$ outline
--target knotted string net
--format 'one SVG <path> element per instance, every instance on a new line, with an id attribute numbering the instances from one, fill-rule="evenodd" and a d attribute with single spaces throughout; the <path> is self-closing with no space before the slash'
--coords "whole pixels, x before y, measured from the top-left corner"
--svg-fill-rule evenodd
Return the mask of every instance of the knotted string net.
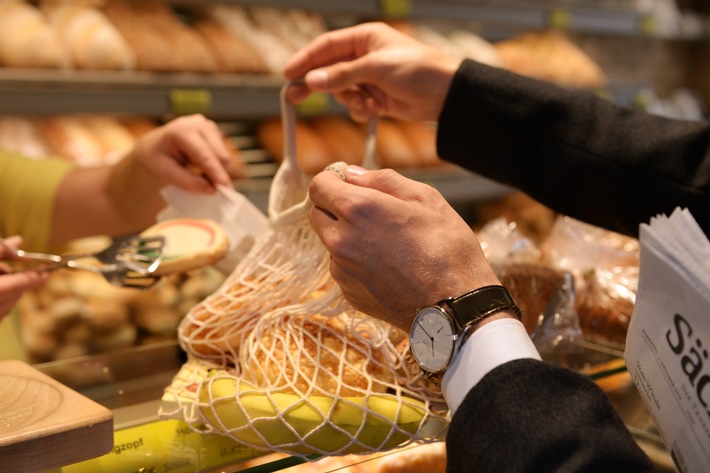
<path id="1" fill-rule="evenodd" d="M 329 274 L 329 255 L 310 225 L 309 212 L 312 205 L 307 196 L 308 179 L 297 166 L 295 154 L 295 110 L 284 98 L 285 86 L 281 97 L 285 157 L 274 178 L 269 197 L 269 228 L 255 240 L 255 244 L 217 291 L 193 308 L 182 321 L 178 333 L 180 345 L 188 353 L 188 360 L 165 393 L 161 415 L 184 418 L 197 430 L 225 434 L 247 446 L 297 455 L 361 453 L 386 450 L 397 445 L 440 438 L 448 425 L 448 413 L 438 386 L 424 379 L 421 371 L 409 354 L 409 341 L 406 333 L 353 309 Z M 372 125 L 367 149 L 374 149 Z"/>

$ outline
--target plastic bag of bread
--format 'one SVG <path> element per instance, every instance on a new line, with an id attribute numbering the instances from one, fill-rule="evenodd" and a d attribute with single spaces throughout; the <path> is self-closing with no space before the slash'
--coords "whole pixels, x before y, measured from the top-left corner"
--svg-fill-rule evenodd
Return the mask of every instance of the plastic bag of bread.
<path id="1" fill-rule="evenodd" d="M 311 203 L 307 196 L 309 179 L 298 166 L 295 156 L 295 112 L 282 95 L 285 135 L 285 158 L 273 180 L 269 201 L 268 228 L 257 237 L 251 249 L 216 292 L 194 307 L 179 326 L 179 340 L 189 359 L 164 393 L 161 416 L 182 418 L 199 431 L 223 434 L 248 447 L 285 453 L 311 459 L 310 455 L 340 455 L 388 450 L 418 440 L 432 440 L 448 426 L 448 414 L 436 414 L 433 408 L 444 400 L 423 382 L 421 370 L 408 361 L 408 339 L 404 332 L 352 309 L 329 274 L 329 255 L 308 222 Z"/>
<path id="2" fill-rule="evenodd" d="M 638 240 L 575 220 L 568 217 L 558 217 L 549 236 L 542 245 L 543 258 L 552 266 L 574 274 L 576 287 L 576 307 L 583 332 L 586 338 L 601 342 L 623 345 L 632 313 L 638 287 L 639 265 L 639 249 Z"/>
<path id="3" fill-rule="evenodd" d="M 537 245 L 520 232 L 515 222 L 508 222 L 504 217 L 487 222 L 477 234 L 485 254 L 495 269 L 501 282 L 510 292 L 523 314 L 522 321 L 540 353 L 563 352 L 569 347 L 564 342 L 574 342 L 582 337 L 577 314 L 574 306 L 575 294 L 574 282 L 570 274 L 544 264 L 541 259 L 541 252 Z"/>

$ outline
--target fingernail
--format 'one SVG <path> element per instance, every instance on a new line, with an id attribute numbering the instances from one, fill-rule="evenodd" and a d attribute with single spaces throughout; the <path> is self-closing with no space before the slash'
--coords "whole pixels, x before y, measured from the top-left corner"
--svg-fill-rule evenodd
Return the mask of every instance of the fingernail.
<path id="1" fill-rule="evenodd" d="M 364 175 L 367 171 L 367 170 L 359 166 L 355 165 L 349 165 L 346 169 L 346 177 L 351 176 L 355 177 Z"/>
<path id="2" fill-rule="evenodd" d="M 323 69 L 316 69 L 311 71 L 306 74 L 305 79 L 308 85 L 313 88 L 323 88 L 327 87 L 328 83 L 328 72 Z"/>

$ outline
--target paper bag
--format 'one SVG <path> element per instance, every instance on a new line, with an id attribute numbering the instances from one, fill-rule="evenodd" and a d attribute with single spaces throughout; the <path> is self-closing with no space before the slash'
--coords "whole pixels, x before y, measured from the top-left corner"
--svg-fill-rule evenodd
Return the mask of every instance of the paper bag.
<path id="1" fill-rule="evenodd" d="M 157 220 L 160 221 L 177 218 L 197 218 L 210 219 L 221 225 L 229 237 L 229 248 L 225 257 L 214 266 L 227 275 L 231 274 L 237 264 L 253 245 L 255 237 L 263 232 L 267 227 L 267 218 L 257 207 L 242 194 L 231 188 L 224 186 L 219 186 L 214 194 L 208 195 L 201 195 L 188 192 L 174 186 L 167 186 L 161 190 L 161 194 L 168 204 L 158 215 Z"/>

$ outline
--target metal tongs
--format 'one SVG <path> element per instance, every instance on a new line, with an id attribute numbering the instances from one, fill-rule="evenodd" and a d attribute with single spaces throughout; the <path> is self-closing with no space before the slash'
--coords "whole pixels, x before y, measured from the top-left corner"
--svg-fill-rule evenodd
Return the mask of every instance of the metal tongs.
<path id="1" fill-rule="evenodd" d="M 150 287 L 159 280 L 160 276 L 152 274 L 158 267 L 162 260 L 165 243 L 164 236 L 148 236 L 130 235 L 122 237 L 115 238 L 110 246 L 100 251 L 90 253 L 57 255 L 25 251 L 21 249 L 16 248 L 0 238 L 0 244 L 12 254 L 14 260 L 40 263 L 35 269 L 47 271 L 62 268 L 66 268 L 90 271 L 101 275 L 110 283 L 118 286 L 144 289 Z"/>

